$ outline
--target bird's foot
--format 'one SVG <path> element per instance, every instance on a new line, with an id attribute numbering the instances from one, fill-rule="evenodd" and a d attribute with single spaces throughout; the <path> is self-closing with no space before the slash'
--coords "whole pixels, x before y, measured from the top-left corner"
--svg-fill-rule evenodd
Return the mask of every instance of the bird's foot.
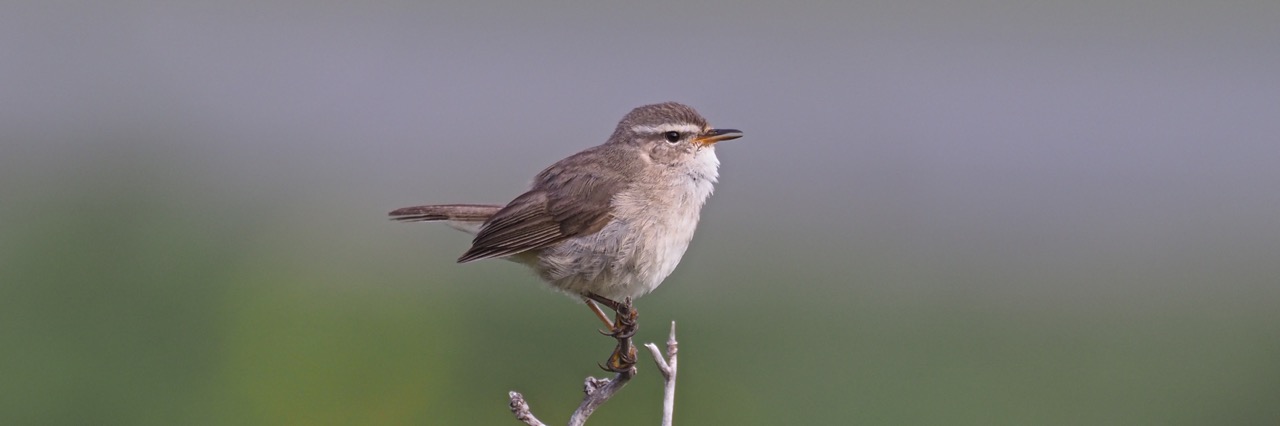
<path id="1" fill-rule="evenodd" d="M 601 334 L 619 339 L 633 337 L 638 330 L 638 312 L 635 308 L 630 297 L 625 298 L 622 303 L 594 294 L 590 294 L 586 297 L 587 303 L 606 326 L 606 329 L 598 330 Z M 602 311 L 591 302 L 592 300 L 601 303 L 615 312 L 615 319 L 611 323 Z"/>
<path id="2" fill-rule="evenodd" d="M 615 318 L 612 323 L 606 322 L 608 328 L 599 332 L 617 340 L 617 346 L 605 364 L 601 365 L 602 369 L 617 373 L 628 371 L 636 364 L 636 348 L 631 339 L 638 330 L 638 312 L 634 307 L 632 299 L 628 296 L 621 303 L 593 294 L 588 296 L 590 300 L 594 300 L 601 303 L 615 311 Z M 603 321 L 608 319 L 602 317 Z"/>
<path id="3" fill-rule="evenodd" d="M 635 335 L 638 330 L 638 311 L 634 308 L 631 297 L 628 297 L 615 308 L 615 315 L 614 326 L 609 334 L 611 336 L 619 339 L 626 338 L 628 339 Z"/>
<path id="4" fill-rule="evenodd" d="M 621 373 L 629 371 L 634 367 L 637 361 L 637 352 L 635 347 L 630 338 L 620 338 L 617 345 L 607 361 L 599 367 L 604 370 L 616 373 Z"/>

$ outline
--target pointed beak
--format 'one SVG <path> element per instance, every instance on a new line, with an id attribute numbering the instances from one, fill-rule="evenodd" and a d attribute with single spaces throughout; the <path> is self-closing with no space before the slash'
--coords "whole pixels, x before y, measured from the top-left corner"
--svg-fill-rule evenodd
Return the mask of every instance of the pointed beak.
<path id="1" fill-rule="evenodd" d="M 741 131 L 734 129 L 711 129 L 704 132 L 694 140 L 704 146 L 709 146 L 718 142 L 740 138 L 744 135 Z"/>

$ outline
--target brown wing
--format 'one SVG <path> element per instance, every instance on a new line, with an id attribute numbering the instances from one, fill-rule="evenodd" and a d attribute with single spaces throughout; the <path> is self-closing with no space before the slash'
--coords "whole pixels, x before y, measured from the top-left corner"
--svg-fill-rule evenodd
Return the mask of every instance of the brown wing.
<path id="1" fill-rule="evenodd" d="M 492 216 L 484 225 L 473 241 L 472 247 L 458 259 L 459 263 L 511 255 L 548 246 L 573 237 L 592 234 L 602 229 L 611 218 L 610 206 L 613 196 L 627 184 L 622 174 L 605 167 L 592 167 L 573 160 L 587 160 L 586 152 L 567 159 L 541 173 L 535 181 L 534 188 L 515 199 Z"/>

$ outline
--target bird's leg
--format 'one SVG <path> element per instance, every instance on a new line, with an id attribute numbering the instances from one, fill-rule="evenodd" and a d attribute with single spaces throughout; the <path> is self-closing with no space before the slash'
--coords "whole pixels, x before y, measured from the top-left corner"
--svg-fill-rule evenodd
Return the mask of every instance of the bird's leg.
<path id="1" fill-rule="evenodd" d="M 604 297 L 594 293 L 587 293 L 586 298 L 598 302 L 615 311 L 615 320 L 611 323 L 605 318 L 601 318 L 609 327 L 609 333 L 605 334 L 614 337 L 630 337 L 634 335 L 638 328 L 637 322 L 638 312 L 634 307 L 630 297 L 625 298 L 623 302 L 618 302 Z M 599 317 L 605 315 L 593 304 L 591 304 Z"/>
<path id="2" fill-rule="evenodd" d="M 611 331 L 615 328 L 613 323 L 594 301 L 589 298 L 585 297 L 583 299 L 586 304 L 601 321 L 605 324 L 607 329 Z M 607 335 L 610 333 L 605 333 L 602 329 L 602 333 Z"/>
<path id="3" fill-rule="evenodd" d="M 590 292 L 587 296 L 589 302 L 593 300 L 615 310 L 615 320 L 610 326 L 608 335 L 616 339 L 618 343 L 605 365 L 600 365 L 603 369 L 613 372 L 622 372 L 630 370 L 635 364 L 637 359 L 636 350 L 631 338 L 638 331 L 638 313 L 634 308 L 631 297 L 627 297 L 621 303 Z M 592 302 L 588 304 L 595 308 L 602 319 L 608 324 L 607 319 Z"/>

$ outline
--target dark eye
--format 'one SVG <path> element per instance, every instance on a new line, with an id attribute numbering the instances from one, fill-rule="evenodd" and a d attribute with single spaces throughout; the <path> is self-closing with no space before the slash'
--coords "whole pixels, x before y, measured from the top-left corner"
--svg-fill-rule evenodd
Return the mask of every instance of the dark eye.
<path id="1" fill-rule="evenodd" d="M 674 131 L 670 131 L 663 134 L 663 135 L 667 142 L 674 143 L 678 142 L 681 138 L 681 133 Z"/>

